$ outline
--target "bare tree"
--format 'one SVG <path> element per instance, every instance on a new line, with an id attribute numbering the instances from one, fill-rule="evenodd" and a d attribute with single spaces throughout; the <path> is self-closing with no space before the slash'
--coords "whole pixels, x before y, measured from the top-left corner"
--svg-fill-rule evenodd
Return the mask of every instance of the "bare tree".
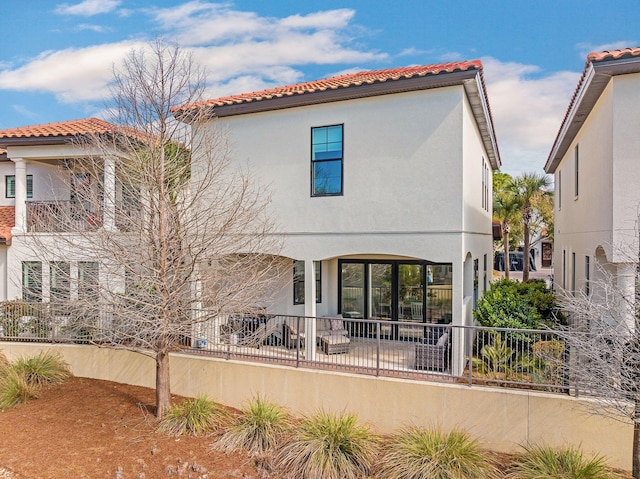
<path id="1" fill-rule="evenodd" d="M 86 335 L 86 340 L 99 345 L 133 350 L 152 357 L 156 364 L 156 416 L 161 417 L 170 403 L 169 353 L 196 336 L 201 325 L 221 315 L 246 312 L 264 305 L 282 271 L 283 263 L 279 255 L 280 243 L 266 209 L 270 199 L 267 192 L 256 185 L 247 171 L 232 168 L 227 136 L 206 119 L 210 111 L 190 109 L 192 128 L 177 121 L 171 113 L 171 106 L 197 103 L 203 99 L 206 78 L 189 56 L 179 48 L 157 41 L 144 50 L 132 51 L 114 75 L 110 123 L 115 127 L 82 138 L 79 146 L 86 154 L 81 158 L 66 162 L 62 178 L 69 182 L 70 207 L 48 212 L 47 217 L 55 216 L 61 233 L 55 240 L 58 259 L 61 251 L 70 251 L 66 257 L 72 259 L 80 250 L 83 258 L 94 257 L 94 262 L 79 263 L 79 280 L 67 314 L 72 316 L 75 327 Z M 52 247 L 41 239 L 38 244 L 51 255 Z"/>
<path id="2" fill-rule="evenodd" d="M 622 278 L 604 265 L 598 265 L 599 279 L 589 285 L 589 289 L 574 293 L 563 292 L 559 303 L 570 318 L 570 329 L 561 333 L 570 353 L 570 359 L 567 365 L 569 375 L 577 391 L 581 391 L 598 399 L 585 403 L 594 413 L 632 424 L 634 429 L 632 454 L 633 478 L 640 479 L 640 283 L 640 256 L 634 257 L 627 256 L 626 268 L 628 277 Z"/>

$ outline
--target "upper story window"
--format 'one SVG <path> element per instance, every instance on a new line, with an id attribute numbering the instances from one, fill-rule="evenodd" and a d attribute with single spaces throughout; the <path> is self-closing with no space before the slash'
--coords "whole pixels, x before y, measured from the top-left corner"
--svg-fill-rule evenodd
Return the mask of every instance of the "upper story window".
<path id="1" fill-rule="evenodd" d="M 5 186 L 6 198 L 15 198 L 16 194 L 15 193 L 15 175 L 6 175 L 5 178 Z M 27 198 L 33 198 L 33 175 L 27 175 L 26 179 L 27 183 L 26 185 L 27 193 Z"/>
<path id="2" fill-rule="evenodd" d="M 312 176 L 311 180 L 312 196 L 320 196 L 343 195 L 343 125 L 332 125 L 334 126 L 316 127 L 311 130 L 312 135 L 311 156 Z"/>
<path id="3" fill-rule="evenodd" d="M 485 211 L 489 211 L 490 206 L 489 199 L 489 189 L 490 191 L 489 184 L 490 178 L 489 169 L 487 165 L 486 161 L 484 157 L 482 157 L 482 207 Z"/>
<path id="4" fill-rule="evenodd" d="M 556 186 L 557 192 L 558 210 L 561 210 L 562 206 L 562 178 L 561 171 L 558 171 L 557 178 L 557 188 Z"/>
<path id="5" fill-rule="evenodd" d="M 579 149 L 578 145 L 576 145 L 574 153 L 574 159 L 575 179 L 574 177 L 575 185 L 575 197 L 577 200 L 579 193 Z"/>

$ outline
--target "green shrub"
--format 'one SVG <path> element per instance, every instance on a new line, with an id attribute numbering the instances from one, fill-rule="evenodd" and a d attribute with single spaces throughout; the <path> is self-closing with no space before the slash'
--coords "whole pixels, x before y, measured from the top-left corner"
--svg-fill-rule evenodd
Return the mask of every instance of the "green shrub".
<path id="1" fill-rule="evenodd" d="M 456 429 L 448 433 L 432 428 L 409 427 L 402 430 L 390 438 L 385 444 L 383 453 L 376 477 L 387 479 L 459 479 L 492 478 L 497 477 L 497 470 L 483 449 L 463 431 Z"/>
<path id="2" fill-rule="evenodd" d="M 477 308 L 474 312 L 474 316 L 482 326 L 503 328 L 534 329 L 539 326 L 540 316 L 527 301 L 523 301 L 521 296 L 518 291 L 518 282 L 504 279 L 491 284 L 490 290 L 485 292 L 481 299 L 478 302 Z"/>
<path id="3" fill-rule="evenodd" d="M 206 395 L 202 395 L 192 399 L 187 399 L 178 405 L 172 405 L 167 411 L 165 415 L 160 421 L 158 428 L 159 431 L 172 435 L 197 435 L 208 432 L 214 432 L 218 430 L 228 423 L 230 419 L 230 413 L 222 406 L 208 399 Z"/>
<path id="4" fill-rule="evenodd" d="M 58 353 L 46 352 L 41 352 L 33 358 L 20 358 L 10 367 L 23 376 L 27 382 L 33 385 L 38 386 L 45 384 L 64 382 L 72 376 L 69 366 Z"/>
<path id="5" fill-rule="evenodd" d="M 547 287 L 543 280 L 531 280 L 524 283 L 507 279 L 502 279 L 492 283 L 489 289 L 478 302 L 478 306 L 474 313 L 475 317 L 482 326 L 527 329 L 537 329 L 544 325 L 554 325 L 558 323 L 565 324 L 566 320 L 558 309 L 554 294 Z"/>
<path id="6" fill-rule="evenodd" d="M 572 447 L 557 449 L 546 446 L 537 446 L 526 449 L 524 453 L 517 457 L 508 476 L 511 479 L 537 479 L 541 478 L 550 479 L 611 479 L 619 477 L 608 469 L 602 457 L 597 457 L 590 460 L 586 459 L 580 450 Z"/>
<path id="7" fill-rule="evenodd" d="M 3 374 L 0 374 L 0 411 L 10 408 L 27 401 L 38 397 L 38 386 L 28 381 L 27 377 L 17 370 L 10 366 L 3 368 Z"/>
<path id="8" fill-rule="evenodd" d="M 300 479 L 353 479 L 364 477 L 369 473 L 376 450 L 377 439 L 367 427 L 358 424 L 356 416 L 348 414 L 334 415 L 322 412 L 305 420 L 293 431 L 291 439 L 281 447 L 276 458 L 276 464 L 285 474 Z"/>
<path id="9" fill-rule="evenodd" d="M 290 429 L 291 422 L 289 416 L 285 410 L 278 405 L 266 401 L 258 395 L 243 410 L 241 415 L 237 416 L 227 431 L 223 433 L 213 446 L 216 449 L 223 450 L 229 452 L 243 448 L 253 455 L 262 456 L 273 452 L 278 443 Z"/>

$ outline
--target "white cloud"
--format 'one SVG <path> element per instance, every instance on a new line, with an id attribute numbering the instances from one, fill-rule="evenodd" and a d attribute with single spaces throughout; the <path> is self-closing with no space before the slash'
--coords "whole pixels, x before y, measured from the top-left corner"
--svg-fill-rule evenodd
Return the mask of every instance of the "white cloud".
<path id="1" fill-rule="evenodd" d="M 353 64 L 387 58 L 387 54 L 354 47 L 345 32 L 355 30 L 350 23 L 354 14 L 354 10 L 342 9 L 278 18 L 262 17 L 255 13 L 233 10 L 229 4 L 217 4 L 195 0 L 170 8 L 144 10 L 160 27 L 168 38 L 176 38 L 183 48 L 192 52 L 197 62 L 207 69 L 212 96 L 218 96 L 256 90 L 303 81 L 300 65 L 318 64 L 327 65 Z M 122 60 L 131 49 L 145 47 L 142 38 L 139 42 L 132 41 L 45 52 L 19 67 L 0 69 L 0 89 L 49 92 L 65 103 L 78 103 L 102 100 L 108 93 L 108 84 L 112 77 L 112 65 L 120 66 Z M 85 1 L 75 7 L 89 4 Z"/>
<path id="2" fill-rule="evenodd" d="M 92 31 L 98 33 L 103 33 L 112 31 L 112 29 L 108 27 L 100 26 L 102 25 L 86 24 L 80 24 L 76 26 L 76 30 L 81 31 Z"/>
<path id="3" fill-rule="evenodd" d="M 9 90 L 49 92 L 55 94 L 59 100 L 68 103 L 101 100 L 108 91 L 108 85 L 112 77 L 112 63 L 119 64 L 130 50 L 143 47 L 143 43 L 127 42 L 122 42 L 78 49 L 69 49 L 45 52 L 25 65 L 13 70 L 0 71 L 0 88 Z"/>
<path id="4" fill-rule="evenodd" d="M 40 120 L 41 117 L 39 113 L 35 112 L 32 111 L 22 105 L 16 104 L 14 104 L 10 106 L 12 109 L 24 117 L 28 118 L 31 121 L 36 120 Z"/>
<path id="5" fill-rule="evenodd" d="M 108 13 L 114 10 L 121 4 L 121 0 L 85 0 L 77 4 L 71 5 L 65 3 L 56 5 L 55 13 L 62 15 L 67 15 L 92 16 L 99 14 Z"/>
<path id="6" fill-rule="evenodd" d="M 579 78 L 580 72 L 561 71 L 544 74 L 538 66 L 500 61 L 494 58 L 481 58 L 484 66 L 489 101 L 503 164 L 502 171 L 516 175 L 525 171 L 539 171 L 543 168 Z"/>

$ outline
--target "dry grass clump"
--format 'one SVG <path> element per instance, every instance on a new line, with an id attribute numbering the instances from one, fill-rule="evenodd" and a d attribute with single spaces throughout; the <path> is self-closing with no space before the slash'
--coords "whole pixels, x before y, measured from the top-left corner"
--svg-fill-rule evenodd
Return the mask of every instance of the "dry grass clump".
<path id="1" fill-rule="evenodd" d="M 65 381 L 72 376 L 69 366 L 58 353 L 48 352 L 41 352 L 37 355 L 30 358 L 20 358 L 14 362 L 11 366 L 15 371 L 24 376 L 28 383 L 38 386 L 46 384 L 60 383 Z"/>
<path id="2" fill-rule="evenodd" d="M 214 449 L 230 452 L 243 449 L 255 456 L 263 456 L 274 451 L 277 445 L 289 431 L 291 427 L 291 420 L 289 414 L 281 406 L 267 401 L 259 396 L 255 396 L 242 411 L 240 415 L 236 416 L 230 426 L 213 445 Z"/>
<path id="3" fill-rule="evenodd" d="M 167 411 L 165 415 L 160 421 L 158 428 L 159 431 L 175 436 L 184 435 L 197 435 L 216 432 L 227 425 L 230 420 L 230 413 L 221 405 L 209 400 L 206 395 L 200 395 L 193 399 L 186 399 L 180 404 L 172 405 Z"/>
<path id="4" fill-rule="evenodd" d="M 62 382 L 70 378 L 72 374 L 68 365 L 58 353 L 48 352 L 42 352 L 31 358 L 20 358 L 11 364 L 1 352 L 0 354 L 0 410 L 4 410 L 24 402 L 38 397 L 40 387 L 46 384 Z"/>
<path id="5" fill-rule="evenodd" d="M 620 477 L 607 467 L 604 458 L 598 457 L 587 459 L 579 449 L 574 447 L 556 448 L 544 445 L 525 448 L 525 452 L 517 457 L 508 476 L 509 479 L 537 479 L 541 478 L 550 479 L 612 479 Z"/>
<path id="6" fill-rule="evenodd" d="M 498 473 L 497 469 L 492 463 L 488 454 L 464 431 L 456 429 L 448 433 L 432 428 L 408 427 L 391 436 L 385 444 L 376 477 L 388 479 L 467 479 L 496 478 Z"/>
<path id="7" fill-rule="evenodd" d="M 294 430 L 290 439 L 280 448 L 275 461 L 277 467 L 288 477 L 299 479 L 349 479 L 364 478 L 370 473 L 377 449 L 378 438 L 374 436 L 368 427 L 358 424 L 356 416 L 349 414 L 334 415 L 325 412 L 321 412 L 301 422 Z"/>

